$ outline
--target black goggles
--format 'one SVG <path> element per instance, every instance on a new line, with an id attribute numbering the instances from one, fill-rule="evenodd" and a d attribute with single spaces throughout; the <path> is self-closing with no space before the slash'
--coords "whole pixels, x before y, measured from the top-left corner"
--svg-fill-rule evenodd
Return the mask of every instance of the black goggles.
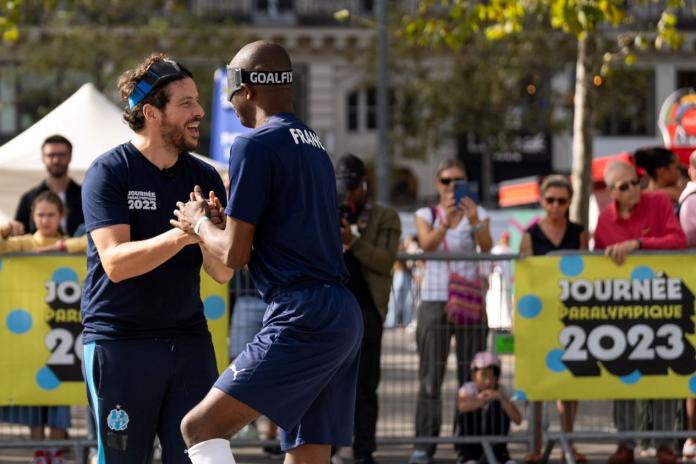
<path id="1" fill-rule="evenodd" d="M 188 77 L 191 78 L 192 74 L 189 70 L 170 59 L 163 59 L 152 64 L 145 75 L 141 79 L 128 97 L 129 109 L 132 109 L 156 89 L 170 82 Z"/>
<path id="2" fill-rule="evenodd" d="M 239 68 L 234 68 L 227 66 L 228 101 L 231 100 L 233 95 L 242 88 L 242 84 L 259 85 L 290 85 L 293 81 L 293 75 L 292 70 L 278 71 L 250 71 Z"/>

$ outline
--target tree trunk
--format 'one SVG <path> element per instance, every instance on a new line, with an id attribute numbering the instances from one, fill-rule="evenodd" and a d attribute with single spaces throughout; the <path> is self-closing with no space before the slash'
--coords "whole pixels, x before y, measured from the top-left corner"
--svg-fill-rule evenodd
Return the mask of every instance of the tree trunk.
<path id="1" fill-rule="evenodd" d="M 592 162 L 593 158 L 591 104 L 592 78 L 592 60 L 596 38 L 591 33 L 586 33 L 583 37 L 578 39 L 578 48 L 576 66 L 576 79 L 574 101 L 574 113 L 572 159 L 572 180 L 574 195 L 570 210 L 571 220 L 589 227 L 589 202 L 592 191 Z"/>

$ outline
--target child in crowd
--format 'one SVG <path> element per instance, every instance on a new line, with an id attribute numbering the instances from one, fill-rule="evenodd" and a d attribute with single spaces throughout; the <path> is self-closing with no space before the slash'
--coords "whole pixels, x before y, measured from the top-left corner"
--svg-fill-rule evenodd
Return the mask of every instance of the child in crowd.
<path id="1" fill-rule="evenodd" d="M 32 218 L 38 230 L 33 234 L 15 235 L 16 230 L 12 223 L 0 224 L 0 254 L 16 252 L 85 252 L 87 244 L 87 236 L 73 238 L 64 236 L 60 229 L 60 223 L 65 213 L 64 206 L 59 196 L 49 190 L 37 195 L 31 206 Z M 66 406 L 0 406 L 0 422 L 18 423 L 29 426 L 31 440 L 43 440 L 45 436 L 45 426 L 49 428 L 48 438 L 54 440 L 67 439 L 67 430 L 70 426 L 70 408 Z M 61 449 L 44 450 L 40 449 L 35 451 L 34 464 L 64 464 Z"/>
<path id="2" fill-rule="evenodd" d="M 455 432 L 456 436 L 471 436 L 494 435 L 503 436 L 508 434 L 511 421 L 519 425 L 522 419 L 520 411 L 512 401 L 507 391 L 499 382 L 501 371 L 501 364 L 499 358 L 490 352 L 478 352 L 474 357 L 471 363 L 471 375 L 472 381 L 465 383 L 458 392 L 457 408 L 460 413 L 457 414 Z M 477 443 L 457 444 L 458 456 L 457 464 L 473 464 L 486 461 L 482 445 Z M 512 464 L 506 443 L 497 443 L 492 445 L 495 456 L 498 462 L 504 464 Z"/>

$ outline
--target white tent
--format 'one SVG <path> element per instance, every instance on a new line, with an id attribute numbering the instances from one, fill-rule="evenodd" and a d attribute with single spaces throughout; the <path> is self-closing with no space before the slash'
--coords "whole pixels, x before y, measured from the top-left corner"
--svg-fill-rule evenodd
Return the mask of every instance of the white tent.
<path id="1" fill-rule="evenodd" d="M 131 139 L 134 134 L 122 119 L 120 110 L 95 88 L 93 84 L 87 83 L 71 96 L 40 120 L 20 134 L 0 147 L 0 221 L 13 217 L 18 200 L 23 193 L 41 181 L 47 175 L 41 159 L 41 144 L 46 137 L 57 133 L 66 137 L 73 143 L 72 159 L 69 170 L 70 176 L 78 182 L 82 181 L 85 171 L 96 157 L 113 147 Z M 221 173 L 226 169 L 224 165 L 204 157 L 198 157 L 211 164 Z"/>

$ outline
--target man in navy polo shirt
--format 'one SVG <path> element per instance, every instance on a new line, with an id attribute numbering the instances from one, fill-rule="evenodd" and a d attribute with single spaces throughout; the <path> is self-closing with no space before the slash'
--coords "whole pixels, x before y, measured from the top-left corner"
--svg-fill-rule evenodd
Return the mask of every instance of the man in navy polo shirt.
<path id="1" fill-rule="evenodd" d="M 205 114 L 198 101 L 198 92 L 190 72 L 162 55 L 154 54 L 134 69 L 124 72 L 117 86 L 126 104 L 124 119 L 136 133 L 132 141 L 118 146 L 97 158 L 87 171 L 82 191 L 85 224 L 89 235 L 87 270 L 82 299 L 84 334 L 84 371 L 90 403 L 95 415 L 98 429 L 98 463 L 134 464 L 147 462 L 156 434 L 161 440 L 164 463 L 189 463 L 178 424 L 186 412 L 203 398 L 217 377 L 215 358 L 200 298 L 199 283 L 201 266 L 220 283 L 230 279 L 233 272 L 195 237 L 170 226 L 169 221 L 177 202 L 188 201 L 195 185 L 224 200 L 224 187 L 216 170 L 189 154 L 198 144 L 200 122 Z"/>
<path id="2" fill-rule="evenodd" d="M 348 274 L 343 262 L 334 172 L 331 162 L 318 136 L 292 113 L 291 63 L 286 51 L 278 45 L 260 40 L 242 47 L 228 67 L 230 100 L 243 124 L 256 129 L 237 137 L 231 149 L 230 164 L 230 193 L 225 230 L 220 230 L 207 219 L 208 204 L 201 199 L 180 206 L 172 223 L 190 233 L 195 232 L 209 249 L 235 269 L 247 264 L 254 283 L 268 305 L 261 331 L 221 376 L 203 401 L 184 417 L 181 427 L 193 464 L 229 464 L 235 462 L 230 450 L 228 438 L 261 413 L 281 427 L 281 448 L 287 452 L 286 463 L 329 463 L 331 445 L 350 446 L 352 439 L 359 348 L 363 330 L 361 311 L 354 297 L 343 283 Z"/>

